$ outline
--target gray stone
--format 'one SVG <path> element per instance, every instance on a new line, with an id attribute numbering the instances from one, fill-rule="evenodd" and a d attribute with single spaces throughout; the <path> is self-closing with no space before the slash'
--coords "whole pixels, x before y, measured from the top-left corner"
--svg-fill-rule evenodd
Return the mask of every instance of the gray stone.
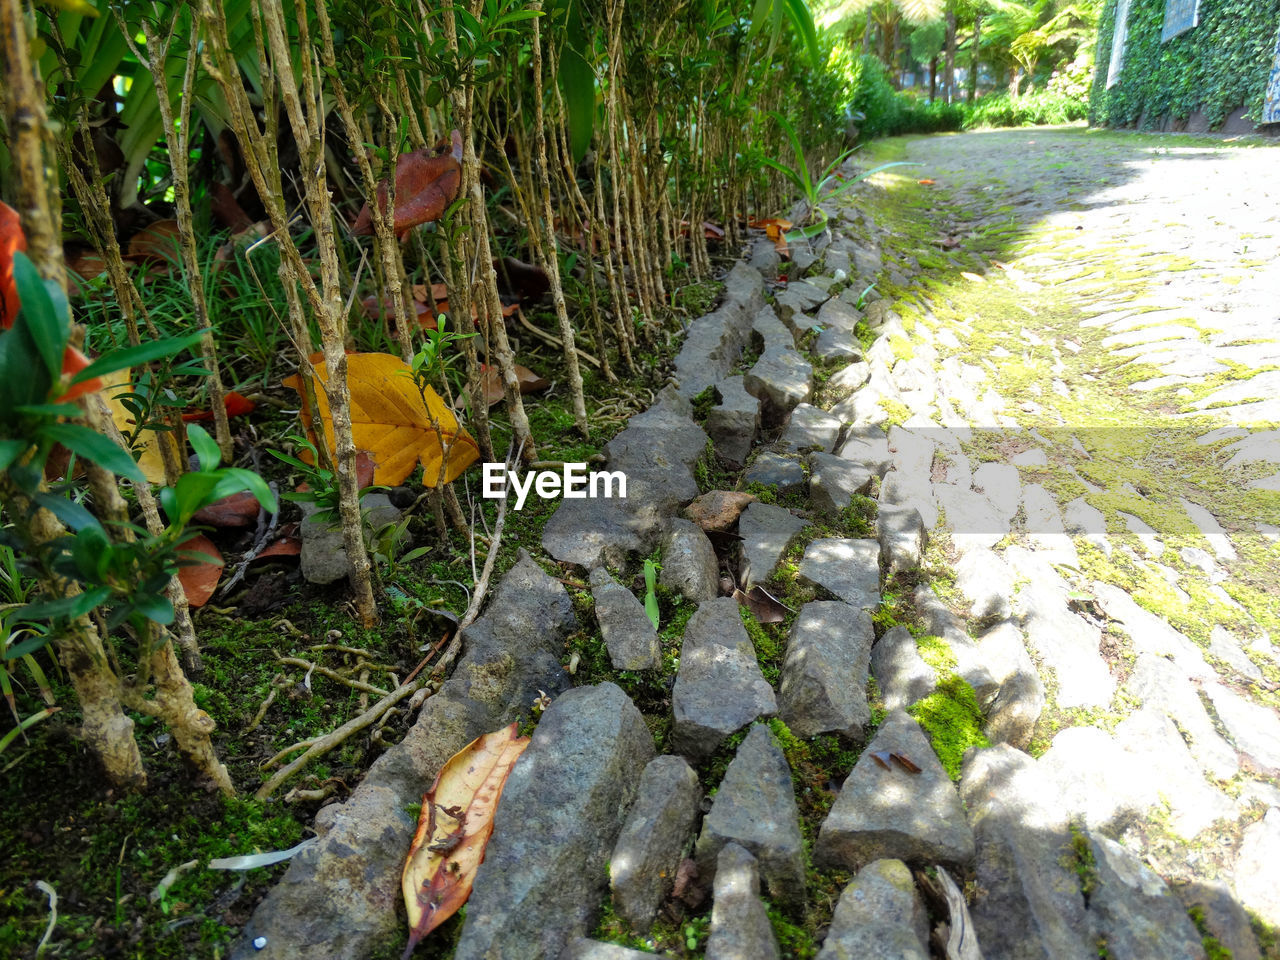
<path id="1" fill-rule="evenodd" d="M 1030 742 L 1046 701 L 1042 682 L 1026 647 L 1021 631 L 1011 621 L 1004 621 L 987 631 L 978 641 L 979 656 L 1000 688 L 987 711 L 987 721 L 984 731 L 991 743 L 1009 743 L 1024 750 Z"/>
<path id="2" fill-rule="evenodd" d="M 635 804 L 631 808 L 610 859 L 610 873 L 613 904 L 618 914 L 640 932 L 648 932 L 662 902 L 671 892 L 678 868 L 692 835 L 703 794 L 697 775 L 682 758 L 671 756 L 658 756 L 646 766 L 642 775 Z"/>
<path id="3" fill-rule="evenodd" d="M 1227 629 L 1216 625 L 1211 632 L 1209 650 L 1210 655 L 1225 663 L 1240 676 L 1256 682 L 1262 682 L 1264 678 L 1261 670 L 1248 656 Z"/>
<path id="4" fill-rule="evenodd" d="M 829 931 L 817 960 L 929 960 L 928 938 L 929 924 L 927 913 L 915 887 L 910 870 L 901 860 L 883 859 L 867 864 L 845 888 L 836 906 Z"/>
<path id="5" fill-rule="evenodd" d="M 313 584 L 326 585 L 348 577 L 352 568 L 346 549 L 341 525 L 324 522 L 313 516 L 318 508 L 314 504 L 302 502 L 303 519 L 299 528 L 301 542 L 300 567 L 304 579 Z M 399 522 L 402 512 L 392 504 L 386 494 L 374 492 L 361 497 L 361 514 L 367 528 L 374 531 L 387 524 Z"/>
<path id="6" fill-rule="evenodd" d="M 747 469 L 744 475 L 745 483 L 758 483 L 775 489 L 781 494 L 803 492 L 806 481 L 805 473 L 801 463 L 796 460 L 768 451 L 760 453 Z"/>
<path id="7" fill-rule="evenodd" d="M 800 403 L 791 413 L 785 429 L 776 446 L 776 450 L 781 453 L 807 453 L 812 451 L 829 452 L 835 447 L 841 430 L 841 422 L 824 411 L 807 403 Z"/>
<path id="8" fill-rule="evenodd" d="M 745 390 L 742 376 L 733 376 L 720 381 L 716 388 L 720 401 L 709 413 L 703 427 L 713 443 L 717 455 L 730 464 L 737 465 L 744 463 L 752 448 L 759 425 L 759 401 Z"/>
<path id="9" fill-rule="evenodd" d="M 1098 952 L 1075 869 L 1071 839 L 1064 816 L 1054 806 L 1054 788 L 1038 771 L 1034 760 L 1007 744 L 971 752 L 966 756 L 960 790 L 967 806 L 976 844 L 976 893 L 970 911 L 984 956 L 990 960 L 1097 960 Z"/>
<path id="10" fill-rule="evenodd" d="M 718 853 L 710 931 L 704 954 L 705 960 L 778 960 L 780 953 L 767 911 L 760 898 L 760 875 L 756 858 L 739 844 L 729 843 Z"/>
<path id="11" fill-rule="evenodd" d="M 641 602 L 631 591 L 619 584 L 602 568 L 595 568 L 590 579 L 596 617 L 614 669 L 634 671 L 661 668 L 661 651 L 656 631 Z"/>
<path id="12" fill-rule="evenodd" d="M 870 376 L 870 365 L 861 360 L 850 364 L 832 376 L 827 382 L 827 390 L 836 390 L 846 393 L 851 393 L 865 384 Z"/>
<path id="13" fill-rule="evenodd" d="M 675 375 L 681 395 L 692 398 L 727 376 L 740 357 L 750 338 L 750 324 L 753 314 L 746 312 L 741 303 L 727 299 L 716 310 L 693 321 L 689 326 L 680 350 L 675 359 Z"/>
<path id="14" fill-rule="evenodd" d="M 702 603 L 686 625 L 677 677 L 672 692 L 673 716 L 672 744 L 684 756 L 700 758 L 711 754 L 723 739 L 757 718 L 777 714 L 777 705 L 773 690 L 761 673 L 754 649 L 739 616 L 737 602 L 730 598 L 720 598 Z"/>
<path id="15" fill-rule="evenodd" d="M 784 323 L 790 323 L 794 315 L 810 311 L 818 307 L 829 299 L 829 295 L 818 287 L 803 281 L 792 281 L 776 295 L 775 300 L 777 312 Z"/>
<path id="16" fill-rule="evenodd" d="M 824 269 L 833 275 L 841 271 L 848 276 L 852 268 L 849 254 L 842 248 L 838 248 L 833 245 L 824 254 Z"/>
<path id="17" fill-rule="evenodd" d="M 809 458 L 811 476 L 810 483 L 810 497 L 814 508 L 823 513 L 838 513 L 848 507 L 855 495 L 868 495 L 873 475 L 865 467 L 829 453 L 812 453 Z"/>
<path id="18" fill-rule="evenodd" d="M 1257 704 L 1227 688 L 1215 683 L 1205 685 L 1203 689 L 1207 692 L 1219 719 L 1235 746 L 1241 753 L 1243 762 L 1254 772 L 1267 776 L 1280 777 L 1280 717 L 1273 708 Z"/>
<path id="19" fill-rule="evenodd" d="M 892 461 L 885 432 L 878 426 L 850 427 L 837 454 L 842 458 L 861 465 L 877 477 L 884 477 Z"/>
<path id="20" fill-rule="evenodd" d="M 482 734 L 497 729 L 526 714 L 541 691 L 555 698 L 569 683 L 559 662 L 565 640 L 578 626 L 567 591 L 522 551 L 518 561 L 499 583 L 485 614 L 462 633 L 463 652 L 450 679 L 425 702 L 403 741 L 377 759 L 347 802 L 322 808 L 315 821 L 318 841 L 292 859 L 286 873 L 262 900 L 231 951 L 236 960 L 286 960 L 312 954 L 336 960 L 366 960 L 379 945 L 404 934 L 396 912 L 402 898 L 400 877 L 416 823 L 404 810 L 405 798 L 418 796 L 451 756 Z M 265 936 L 268 945 L 259 951 L 252 941 Z"/>
<path id="21" fill-rule="evenodd" d="M 1203 768 L 1217 780 L 1230 780 L 1240 770 L 1236 750 L 1219 735 L 1194 686 L 1173 662 L 1149 652 L 1138 656 L 1126 686 L 1127 691 L 1146 707 L 1161 711 L 1177 725 L 1192 754 Z"/>
<path id="22" fill-rule="evenodd" d="M 798 271 L 802 273 L 806 271 L 817 262 L 818 257 L 806 241 L 791 246 L 791 258 Z M 816 283 L 812 284 L 822 290 L 822 286 Z"/>
<path id="23" fill-rule="evenodd" d="M 920 865 L 941 864 L 967 870 L 974 861 L 974 839 L 955 787 L 919 725 L 901 709 L 889 713 L 849 775 L 820 830 L 814 849 L 814 863 L 831 868 L 856 869 L 877 859 L 894 858 Z M 874 755 L 887 752 L 903 754 L 921 769 L 913 775 L 890 759 L 887 770 Z"/>
<path id="24" fill-rule="evenodd" d="M 926 632 L 941 639 L 950 649 L 956 660 L 954 672 L 972 686 L 980 706 L 987 707 L 998 693 L 999 685 L 985 663 L 977 645 L 969 635 L 962 620 L 950 611 L 927 584 L 918 584 L 914 596 L 915 606 L 920 615 Z"/>
<path id="25" fill-rule="evenodd" d="M 757 501 L 748 505 L 739 518 L 739 534 L 743 538 L 740 580 L 749 587 L 752 584 L 769 580 L 781 558 L 807 524 L 786 509 Z"/>
<path id="26" fill-rule="evenodd" d="M 748 318 L 753 317 L 764 304 L 764 283 L 763 278 L 741 261 L 737 261 L 724 278 L 726 302 L 739 303 Z"/>
<path id="27" fill-rule="evenodd" d="M 691 409 L 686 399 L 666 394 L 646 412 L 631 418 L 627 427 L 604 447 L 608 471 L 622 471 L 627 477 L 627 498 L 564 499 L 544 527 L 542 542 L 545 551 L 558 561 L 578 564 L 589 569 L 604 564 L 622 568 L 632 554 L 647 555 L 657 546 L 668 516 L 700 493 L 693 468 L 705 454 L 708 437 L 690 418 Z"/>
<path id="28" fill-rule="evenodd" d="M 891 711 L 906 708 L 935 692 L 937 681 L 936 672 L 920 656 L 915 639 L 906 627 L 898 625 L 885 632 L 872 649 L 870 664 L 871 673 L 876 680 L 886 710 Z"/>
<path id="29" fill-rule="evenodd" d="M 799 569 L 799 576 L 802 582 L 822 587 L 840 599 L 857 607 L 872 610 L 880 605 L 880 546 L 877 541 L 866 539 L 832 539 L 816 540 L 808 545 Z"/>
<path id="30" fill-rule="evenodd" d="M 1059 708 L 1108 706 L 1114 693 L 1115 682 L 1100 652 L 1101 634 L 1097 628 L 1081 619 L 1069 609 L 1066 595 L 1056 584 L 1034 581 L 1023 586 L 1016 597 L 1014 612 L 1020 617 L 1030 645 L 1057 684 L 1056 700 Z"/>
<path id="31" fill-rule="evenodd" d="M 750 248 L 750 256 L 749 265 L 760 273 L 764 279 L 774 280 L 778 275 L 781 262 L 781 257 L 773 242 L 767 238 L 761 237 L 753 241 Z"/>
<path id="32" fill-rule="evenodd" d="M 1230 951 L 1231 960 L 1263 960 L 1247 914 L 1227 885 L 1219 881 L 1196 881 L 1173 885 L 1174 893 L 1188 911 L 1195 910 L 1199 912 L 1201 920 L 1209 934 L 1215 938 L 1224 949 Z"/>
<path id="33" fill-rule="evenodd" d="M 807 603 L 802 607 L 791 631 L 779 687 L 779 715 L 795 735 L 805 738 L 828 732 L 836 732 L 861 743 L 871 716 L 865 693 L 874 632 L 869 614 L 841 602 L 819 601 Z"/>
<path id="34" fill-rule="evenodd" d="M 925 524 L 917 507 L 907 505 L 885 504 L 878 508 L 875 528 L 881 551 L 881 560 L 887 575 L 919 568 L 926 543 Z"/>
<path id="35" fill-rule="evenodd" d="M 767 305 L 759 310 L 753 319 L 752 328 L 754 334 L 758 336 L 763 346 L 762 352 L 773 350 L 794 350 L 796 345 L 794 335 L 788 327 L 780 321 L 771 306 Z"/>
<path id="36" fill-rule="evenodd" d="M 822 330 L 814 342 L 812 351 L 821 359 L 846 358 L 860 359 L 862 355 L 861 344 L 851 331 L 830 327 Z M 840 301 L 828 301 L 835 304 Z"/>
<path id="37" fill-rule="evenodd" d="M 954 567 L 956 589 L 969 603 L 967 615 L 978 620 L 1002 620 L 1012 616 L 1015 576 L 1004 559 L 988 547 L 974 547 L 961 554 Z"/>
<path id="38" fill-rule="evenodd" d="M 1108 958 L 1119 960 L 1144 960 L 1148 958 L 1170 958 L 1174 960 L 1204 960 L 1205 955 L 1200 936 L 1182 906 L 1159 877 L 1131 853 L 1109 838 L 1091 833 L 1086 837 L 1093 861 L 1094 881 L 1088 897 L 1088 911 L 1100 942 L 1105 942 Z"/>
<path id="39" fill-rule="evenodd" d="M 775 349 L 764 352 L 744 378 L 744 384 L 749 393 L 758 398 L 762 404 L 762 414 L 766 420 L 778 421 L 800 403 L 808 401 L 812 393 L 812 367 L 796 350 Z"/>
<path id="40" fill-rule="evenodd" d="M 592 940 L 582 937 L 572 940 L 558 960 L 651 960 L 656 955 L 648 952 L 630 949 L 619 945 Z"/>
<path id="41" fill-rule="evenodd" d="M 701 876 L 710 876 L 718 870 L 717 859 L 726 844 L 738 843 L 759 861 L 760 873 L 769 897 L 774 903 L 795 905 L 803 902 L 805 895 L 803 844 L 789 765 L 767 725 L 758 724 L 750 730 L 727 769 L 711 808 L 705 818 L 695 849 L 695 856 Z"/>
<path id="42" fill-rule="evenodd" d="M 836 298 L 825 301 L 818 311 L 817 322 L 826 330 L 835 330 L 851 334 L 862 316 L 858 310 L 841 299 Z"/>
<path id="43" fill-rule="evenodd" d="M 654 756 L 653 738 L 638 710 L 622 690 L 608 682 L 596 686 L 575 688 L 559 697 L 544 713 L 527 749 L 510 773 L 495 815 L 493 833 L 475 878 L 455 956 L 456 960 L 558 958 L 569 942 L 591 930 L 607 880 L 606 865 L 623 824 L 624 814 L 635 798 L 644 766 Z"/>
<path id="44" fill-rule="evenodd" d="M 1091 588 L 1094 596 L 1109 618 L 1119 623 L 1130 636 L 1134 648 L 1137 653 L 1147 652 L 1163 656 L 1170 656 L 1186 676 L 1196 679 L 1216 679 L 1217 675 L 1208 665 L 1196 644 L 1173 628 L 1161 618 L 1139 606 L 1126 591 L 1101 581 L 1094 581 Z"/>
<path id="45" fill-rule="evenodd" d="M 713 599 L 719 595 L 719 567 L 714 548 L 700 526 L 684 518 L 672 518 L 662 545 L 660 583 L 690 600 L 697 602 Z"/>

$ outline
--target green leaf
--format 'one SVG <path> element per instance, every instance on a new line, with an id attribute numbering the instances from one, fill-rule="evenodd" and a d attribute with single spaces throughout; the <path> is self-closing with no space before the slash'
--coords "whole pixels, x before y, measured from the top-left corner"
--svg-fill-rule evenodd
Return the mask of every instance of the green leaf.
<path id="1" fill-rule="evenodd" d="M 221 453 L 217 444 L 203 428 L 196 424 L 190 424 L 187 429 L 187 438 L 196 453 L 202 470 L 211 472 L 217 468 L 221 460 Z"/>
<path id="2" fill-rule="evenodd" d="M 38 435 L 51 441 L 61 443 L 75 454 L 120 476 L 138 482 L 146 482 L 145 476 L 129 454 L 106 437 L 80 425 L 63 423 L 41 425 Z"/>
<path id="3" fill-rule="evenodd" d="M 824 65 L 822 54 L 819 46 L 816 28 L 811 12 L 804 0 L 774 0 L 782 3 L 792 24 L 800 35 L 809 53 L 813 68 L 820 71 Z"/>
<path id="4" fill-rule="evenodd" d="M 561 53 L 558 78 L 565 101 L 572 153 L 575 162 L 580 162 L 589 148 L 592 136 L 595 114 L 595 76 L 587 60 L 574 47 L 566 46 Z"/>
<path id="5" fill-rule="evenodd" d="M 27 605 L 18 609 L 18 618 L 35 621 L 55 619 L 74 620 L 86 614 L 107 600 L 112 592 L 110 587 L 101 586 L 74 596 L 66 596 Z"/>
<path id="6" fill-rule="evenodd" d="M 133 598 L 133 608 L 149 620 L 161 625 L 167 625 L 173 622 L 174 616 L 174 610 L 170 601 L 165 597 L 155 594 L 143 594 Z"/>
<path id="7" fill-rule="evenodd" d="M 3 655 L 3 660 L 17 660 L 42 648 L 50 642 L 51 637 L 44 633 L 32 633 L 32 635 L 23 640 L 5 647 Z"/>
<path id="8" fill-rule="evenodd" d="M 55 381 L 61 377 L 62 358 L 70 333 L 69 316 L 65 313 L 60 316 L 55 301 L 34 266 L 24 253 L 18 252 L 13 256 L 13 273 L 21 304 L 19 318 L 14 325 L 15 330 L 23 324 L 51 381 Z M 65 296 L 62 302 L 65 308 Z"/>
<path id="9" fill-rule="evenodd" d="M 85 0 L 43 0 L 50 6 L 74 14 L 95 18 L 100 16 L 99 10 Z"/>
<path id="10" fill-rule="evenodd" d="M 216 500 L 246 490 L 251 493 L 268 512 L 276 512 L 279 507 L 276 497 L 262 477 L 251 471 L 239 468 L 225 468 L 219 471 L 221 477 L 213 492 L 213 499 Z"/>
<path id="11" fill-rule="evenodd" d="M 12 439 L 10 440 L 0 440 L 0 471 L 5 470 L 30 447 L 30 443 L 24 440 Z"/>
<path id="12" fill-rule="evenodd" d="M 94 378 L 177 354 L 198 343 L 203 335 L 201 330 L 184 336 L 145 343 L 112 351 L 97 358 L 71 380 L 72 385 L 90 380 Z"/>
<path id="13" fill-rule="evenodd" d="M 48 492 L 37 494 L 35 501 L 55 515 L 61 522 L 73 531 L 80 531 L 92 526 L 101 529 L 99 522 L 86 508 L 72 500 Z"/>

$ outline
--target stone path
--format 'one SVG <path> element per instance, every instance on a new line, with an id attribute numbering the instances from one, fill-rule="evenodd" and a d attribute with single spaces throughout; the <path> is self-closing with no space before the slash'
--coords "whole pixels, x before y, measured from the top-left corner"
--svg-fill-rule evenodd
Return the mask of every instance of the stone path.
<path id="1" fill-rule="evenodd" d="M 405 744 L 388 752 L 344 806 L 326 808 L 319 843 L 300 856 L 248 926 L 236 957 L 380 957 L 396 948 L 398 863 L 413 827 L 402 809 L 462 742 L 527 711 L 537 692 L 555 695 L 505 793 L 453 956 L 610 960 L 652 956 L 654 926 L 684 918 L 682 956 L 745 960 L 798 955 L 778 931 L 803 919 L 821 942 L 818 957 L 1175 958 L 1274 956 L 1280 916 L 1280 607 L 1280 451 L 1276 276 L 1248 264 L 1280 254 L 1280 217 L 1262 185 L 1277 154 L 1177 140 L 1039 130 L 964 135 L 885 145 L 927 165 L 828 203 L 836 230 L 794 257 L 806 274 L 780 286 L 770 244 L 759 244 L 728 274 L 724 304 L 692 325 L 671 386 L 606 447 L 609 468 L 631 475 L 628 501 L 565 500 L 545 529 L 542 550 L 590 583 L 594 622 L 577 621 L 564 588 L 527 556 L 503 579 L 484 618 L 467 631 L 460 671 L 428 702 Z M 617 674 L 567 692 L 549 657 L 576 630 L 597 636 Z M 642 610 L 638 561 L 660 551 L 664 596 L 693 610 L 679 636 L 655 636 Z M 751 613 L 726 593 L 760 584 L 789 604 L 780 651 L 765 651 Z M 643 715 L 627 694 L 641 674 L 668 697 Z M 842 745 L 816 785 L 804 745 Z M 709 468 L 748 497 L 704 494 Z M 702 393 L 713 403 L 699 420 L 690 399 Z"/>

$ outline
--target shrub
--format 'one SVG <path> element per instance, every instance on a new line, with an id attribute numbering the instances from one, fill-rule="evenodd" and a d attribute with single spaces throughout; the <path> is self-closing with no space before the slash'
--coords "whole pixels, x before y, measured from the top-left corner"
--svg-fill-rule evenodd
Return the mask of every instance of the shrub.
<path id="1" fill-rule="evenodd" d="M 961 129 L 965 109 L 960 104 L 946 104 L 940 101 L 929 103 L 920 100 L 914 96 L 895 90 L 885 67 L 875 56 L 864 55 L 855 62 L 852 71 L 854 90 L 850 108 L 863 118 L 858 122 L 861 139 L 912 133 L 927 133 Z"/>
<path id="2" fill-rule="evenodd" d="M 1010 127 L 1068 123 L 1085 118 L 1087 114 L 1087 104 L 1065 94 L 1046 91 L 1038 91 L 1013 98 L 1006 93 L 991 94 L 981 98 L 971 107 L 965 109 L 966 116 L 963 125 L 964 129 L 972 129 L 980 127 Z"/>

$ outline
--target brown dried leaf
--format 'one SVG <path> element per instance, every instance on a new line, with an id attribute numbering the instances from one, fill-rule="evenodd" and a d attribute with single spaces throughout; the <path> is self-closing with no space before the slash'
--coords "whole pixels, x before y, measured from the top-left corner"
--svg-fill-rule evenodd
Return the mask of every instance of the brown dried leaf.
<path id="1" fill-rule="evenodd" d="M 739 517 L 749 504 L 757 499 L 752 493 L 716 490 L 699 496 L 684 509 L 684 516 L 695 523 L 708 533 L 730 530 L 737 522 Z"/>
<path id="2" fill-rule="evenodd" d="M 231 527 L 247 527 L 255 524 L 259 515 L 260 505 L 256 497 L 246 490 L 219 500 L 194 513 L 193 519 L 196 523 L 220 528 Z"/>
<path id="3" fill-rule="evenodd" d="M 891 759 L 900 765 L 903 769 L 912 774 L 918 774 L 922 772 L 920 768 L 904 754 L 895 752 L 890 755 Z"/>
<path id="4" fill-rule="evenodd" d="M 211 558 L 209 562 L 204 562 L 178 568 L 178 577 L 184 589 L 190 607 L 201 607 L 211 598 L 218 585 L 225 562 L 217 546 L 201 533 L 179 545 L 179 550 L 206 554 Z"/>
<path id="5" fill-rule="evenodd" d="M 889 751 L 878 751 L 871 754 L 877 764 L 887 770 L 892 770 L 890 762 L 892 755 Z"/>
<path id="6" fill-rule="evenodd" d="M 410 931 L 406 958 L 420 940 L 456 912 L 469 897 L 475 875 L 493 828 L 493 818 L 505 781 L 530 739 L 518 736 L 516 723 L 499 731 L 483 735 L 456 754 L 444 765 L 431 789 L 425 794 L 419 823 L 402 875 L 402 889 L 407 909 Z"/>
<path id="7" fill-rule="evenodd" d="M 421 149 L 400 156 L 396 161 L 395 182 L 395 205 L 393 229 L 396 234 L 403 234 L 414 226 L 440 219 L 459 192 L 461 171 L 460 163 L 451 156 L 430 156 L 427 150 Z M 354 235 L 371 235 L 373 231 L 371 206 L 366 202 L 352 228 Z M 385 212 L 387 207 L 387 183 L 385 179 L 378 184 L 377 195 L 380 208 Z"/>

